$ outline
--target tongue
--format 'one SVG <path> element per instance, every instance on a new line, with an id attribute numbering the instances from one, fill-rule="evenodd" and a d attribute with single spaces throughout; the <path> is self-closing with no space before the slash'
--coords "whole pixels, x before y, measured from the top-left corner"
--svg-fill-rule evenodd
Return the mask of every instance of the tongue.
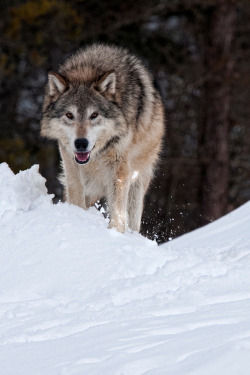
<path id="1" fill-rule="evenodd" d="M 76 153 L 76 157 L 79 161 L 83 162 L 87 160 L 89 156 L 89 152 L 78 152 Z"/>

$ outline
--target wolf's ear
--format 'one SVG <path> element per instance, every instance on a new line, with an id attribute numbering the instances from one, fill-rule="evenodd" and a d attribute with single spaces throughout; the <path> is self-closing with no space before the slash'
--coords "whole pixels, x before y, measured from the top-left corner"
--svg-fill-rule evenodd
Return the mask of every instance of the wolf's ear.
<path id="1" fill-rule="evenodd" d="M 104 74 L 99 77 L 98 78 L 94 85 L 95 89 L 101 93 L 102 94 L 109 94 L 114 95 L 116 90 L 116 75 L 114 71 L 108 71 L 108 72 Z"/>
<path id="2" fill-rule="evenodd" d="M 49 72 L 48 75 L 48 84 L 49 94 L 51 97 L 58 96 L 60 95 L 66 91 L 68 87 L 67 83 L 64 78 L 60 75 L 56 73 L 52 72 Z"/>

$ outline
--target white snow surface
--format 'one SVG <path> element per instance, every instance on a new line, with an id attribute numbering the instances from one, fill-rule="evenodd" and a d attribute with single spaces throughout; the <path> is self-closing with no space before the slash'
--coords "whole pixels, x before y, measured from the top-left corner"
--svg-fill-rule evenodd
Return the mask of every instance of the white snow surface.
<path id="1" fill-rule="evenodd" d="M 78 207 L 64 203 L 53 205 L 45 187 L 45 181 L 38 171 L 38 165 L 14 175 L 5 162 L 0 167 L 0 375 L 53 375 L 57 374 L 104 375 L 250 375 L 250 202 L 235 211 L 207 226 L 160 246 L 136 233 L 121 234 L 107 228 L 107 222 L 95 208 L 85 211 Z"/>

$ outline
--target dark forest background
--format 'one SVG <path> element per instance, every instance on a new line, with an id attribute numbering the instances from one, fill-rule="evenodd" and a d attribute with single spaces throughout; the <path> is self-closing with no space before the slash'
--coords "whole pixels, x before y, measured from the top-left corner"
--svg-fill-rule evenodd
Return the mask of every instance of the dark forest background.
<path id="1" fill-rule="evenodd" d="M 62 190 L 56 178 L 59 168 L 59 157 L 56 145 L 40 138 L 39 131 L 43 90 L 48 70 L 56 70 L 61 60 L 75 49 L 93 42 L 108 42 L 126 47 L 139 56 L 150 70 L 162 95 L 166 111 L 167 129 L 161 163 L 146 199 L 143 220 L 142 233 L 160 242 L 164 242 L 218 218 L 250 199 L 250 60 L 250 0 L 128 0 L 124 1 L 112 0 L 28 0 L 1 0 L 0 39 L 0 162 L 7 162 L 15 173 L 36 163 L 40 165 L 40 171 L 46 178 L 49 192 L 55 194 L 57 200 L 61 198 Z"/>

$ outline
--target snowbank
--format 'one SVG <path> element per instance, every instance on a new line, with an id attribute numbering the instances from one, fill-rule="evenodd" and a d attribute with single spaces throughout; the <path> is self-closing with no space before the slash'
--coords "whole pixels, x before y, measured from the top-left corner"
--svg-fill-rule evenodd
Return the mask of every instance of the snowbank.
<path id="1" fill-rule="evenodd" d="M 107 222 L 96 209 L 85 211 L 75 206 L 61 203 L 53 205 L 45 187 L 45 181 L 38 172 L 37 165 L 15 176 L 6 164 L 0 164 L 0 357 L 0 374 L 9 375 L 25 374 L 138 375 L 227 375 L 248 375 L 250 366 L 250 235 L 249 231 L 250 211 L 249 203 L 227 216 L 201 229 L 161 246 L 134 233 L 121 234 L 107 228 Z"/>

